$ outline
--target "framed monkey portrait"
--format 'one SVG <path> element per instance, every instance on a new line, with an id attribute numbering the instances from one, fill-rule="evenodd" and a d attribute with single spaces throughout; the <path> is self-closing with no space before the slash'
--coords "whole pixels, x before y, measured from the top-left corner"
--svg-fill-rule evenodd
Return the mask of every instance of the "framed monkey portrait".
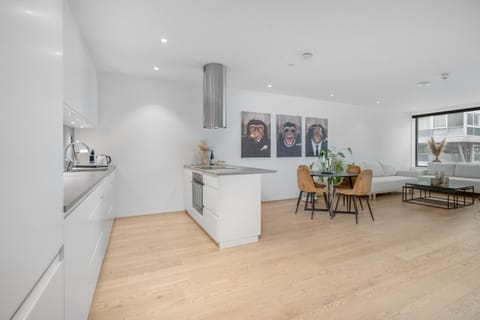
<path id="1" fill-rule="evenodd" d="M 301 116 L 281 115 L 277 115 L 276 118 L 277 140 L 277 157 L 302 157 L 302 135 Z"/>
<path id="2" fill-rule="evenodd" d="M 313 118 L 307 117 L 305 120 L 305 157 L 319 157 L 321 149 L 322 150 L 328 151 L 328 119 L 317 118 Z"/>
<path id="3" fill-rule="evenodd" d="M 271 114 L 247 112 L 242 111 L 241 116 L 241 158 L 271 158 Z"/>

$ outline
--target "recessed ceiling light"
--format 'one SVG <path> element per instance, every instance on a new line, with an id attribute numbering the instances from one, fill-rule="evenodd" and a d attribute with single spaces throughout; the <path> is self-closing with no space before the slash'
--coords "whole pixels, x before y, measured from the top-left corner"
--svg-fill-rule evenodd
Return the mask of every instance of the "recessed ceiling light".
<path id="1" fill-rule="evenodd" d="M 63 52 L 59 51 L 57 51 L 56 50 L 55 55 L 60 56 L 64 55 L 63 54 Z"/>
<path id="2" fill-rule="evenodd" d="M 330 97 L 334 97 L 335 96 L 333 92 L 332 94 L 331 92 Z"/>
<path id="3" fill-rule="evenodd" d="M 159 67 L 158 66 L 154 66 L 153 69 L 155 71 L 159 71 Z"/>
<path id="4" fill-rule="evenodd" d="M 376 104 L 380 104 L 380 101 L 378 100 L 377 99 Z"/>
<path id="5" fill-rule="evenodd" d="M 161 39 L 162 44 L 163 43 L 167 43 L 168 41 L 169 40 L 163 37 Z"/>
<path id="6" fill-rule="evenodd" d="M 69 122 L 73 125 L 75 125 L 75 121 L 73 121 Z"/>
<path id="7" fill-rule="evenodd" d="M 267 86 L 268 88 L 272 88 L 272 84 L 268 84 Z"/>
<path id="8" fill-rule="evenodd" d="M 446 80 L 449 79 L 449 74 L 447 71 L 446 73 L 442 73 L 440 76 L 440 77 L 442 80 Z"/>
<path id="9" fill-rule="evenodd" d="M 32 10 L 28 10 L 28 9 L 23 12 L 28 15 L 32 15 L 33 13 L 33 11 Z"/>
<path id="10" fill-rule="evenodd" d="M 81 129 L 85 128 L 83 127 L 85 126 L 80 126 Z"/>
<path id="11" fill-rule="evenodd" d="M 417 86 L 419 87 L 423 87 L 430 86 L 431 84 L 431 82 L 429 81 L 420 81 L 422 82 L 417 82 Z"/>

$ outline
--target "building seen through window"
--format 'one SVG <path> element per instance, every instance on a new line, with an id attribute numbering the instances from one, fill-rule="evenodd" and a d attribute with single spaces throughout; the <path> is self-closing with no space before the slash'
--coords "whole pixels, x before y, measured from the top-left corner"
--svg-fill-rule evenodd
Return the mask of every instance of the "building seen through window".
<path id="1" fill-rule="evenodd" d="M 440 158 L 444 162 L 480 162 L 480 108 L 479 110 L 455 113 L 437 114 L 433 115 L 416 117 L 416 142 L 416 152 L 417 166 L 426 166 L 435 158 L 428 148 L 427 142 L 430 137 L 433 137 L 437 143 L 441 142 L 445 137 L 447 145 Z"/>

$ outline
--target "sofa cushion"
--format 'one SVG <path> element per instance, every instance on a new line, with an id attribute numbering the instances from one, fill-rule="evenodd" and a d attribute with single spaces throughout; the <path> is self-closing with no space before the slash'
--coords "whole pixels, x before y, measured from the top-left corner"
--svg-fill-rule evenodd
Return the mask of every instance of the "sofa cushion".
<path id="1" fill-rule="evenodd" d="M 392 176 L 396 175 L 396 171 L 393 166 L 380 162 L 380 164 L 384 172 L 384 176 Z"/>
<path id="2" fill-rule="evenodd" d="M 410 182 L 416 182 L 417 180 L 416 178 L 399 176 L 385 176 L 383 177 L 374 177 L 372 180 L 372 184 L 371 193 L 383 193 L 401 191 L 404 184 Z"/>
<path id="3" fill-rule="evenodd" d="M 359 163 L 359 165 L 363 171 L 368 169 L 372 170 L 372 173 L 373 177 L 380 177 L 385 175 L 385 174 L 381 165 L 377 162 L 373 162 L 369 163 L 370 162 Z"/>
<path id="4" fill-rule="evenodd" d="M 472 178 L 454 177 L 450 177 L 449 179 L 449 183 L 454 185 L 465 186 L 474 186 L 474 191 L 477 193 L 479 193 L 480 189 L 480 179 Z"/>
<path id="5" fill-rule="evenodd" d="M 428 166 L 427 174 L 430 175 L 434 175 L 437 171 L 440 175 L 442 171 L 445 176 L 454 176 L 454 174 L 456 163 L 429 163 Z"/>
<path id="6" fill-rule="evenodd" d="M 480 178 L 480 164 L 464 163 L 457 163 L 454 174 L 455 177 L 478 178 Z"/>
<path id="7" fill-rule="evenodd" d="M 420 175 L 419 172 L 410 170 L 399 170 L 401 171 L 397 171 L 396 175 L 398 176 L 411 177 L 416 178 Z"/>
<path id="8" fill-rule="evenodd" d="M 431 178 L 435 178 L 435 176 L 431 175 L 423 175 L 418 177 L 418 181 L 421 182 L 429 183 L 431 182 Z"/>

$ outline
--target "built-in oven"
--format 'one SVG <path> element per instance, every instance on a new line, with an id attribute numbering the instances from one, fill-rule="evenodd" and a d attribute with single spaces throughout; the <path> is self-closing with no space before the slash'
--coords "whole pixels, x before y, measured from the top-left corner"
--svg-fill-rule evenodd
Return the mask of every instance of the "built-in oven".
<path id="1" fill-rule="evenodd" d="M 192 204 L 193 208 L 197 211 L 202 215 L 203 215 L 203 184 L 204 186 L 203 179 L 203 175 L 199 173 L 195 172 L 192 172 Z"/>

